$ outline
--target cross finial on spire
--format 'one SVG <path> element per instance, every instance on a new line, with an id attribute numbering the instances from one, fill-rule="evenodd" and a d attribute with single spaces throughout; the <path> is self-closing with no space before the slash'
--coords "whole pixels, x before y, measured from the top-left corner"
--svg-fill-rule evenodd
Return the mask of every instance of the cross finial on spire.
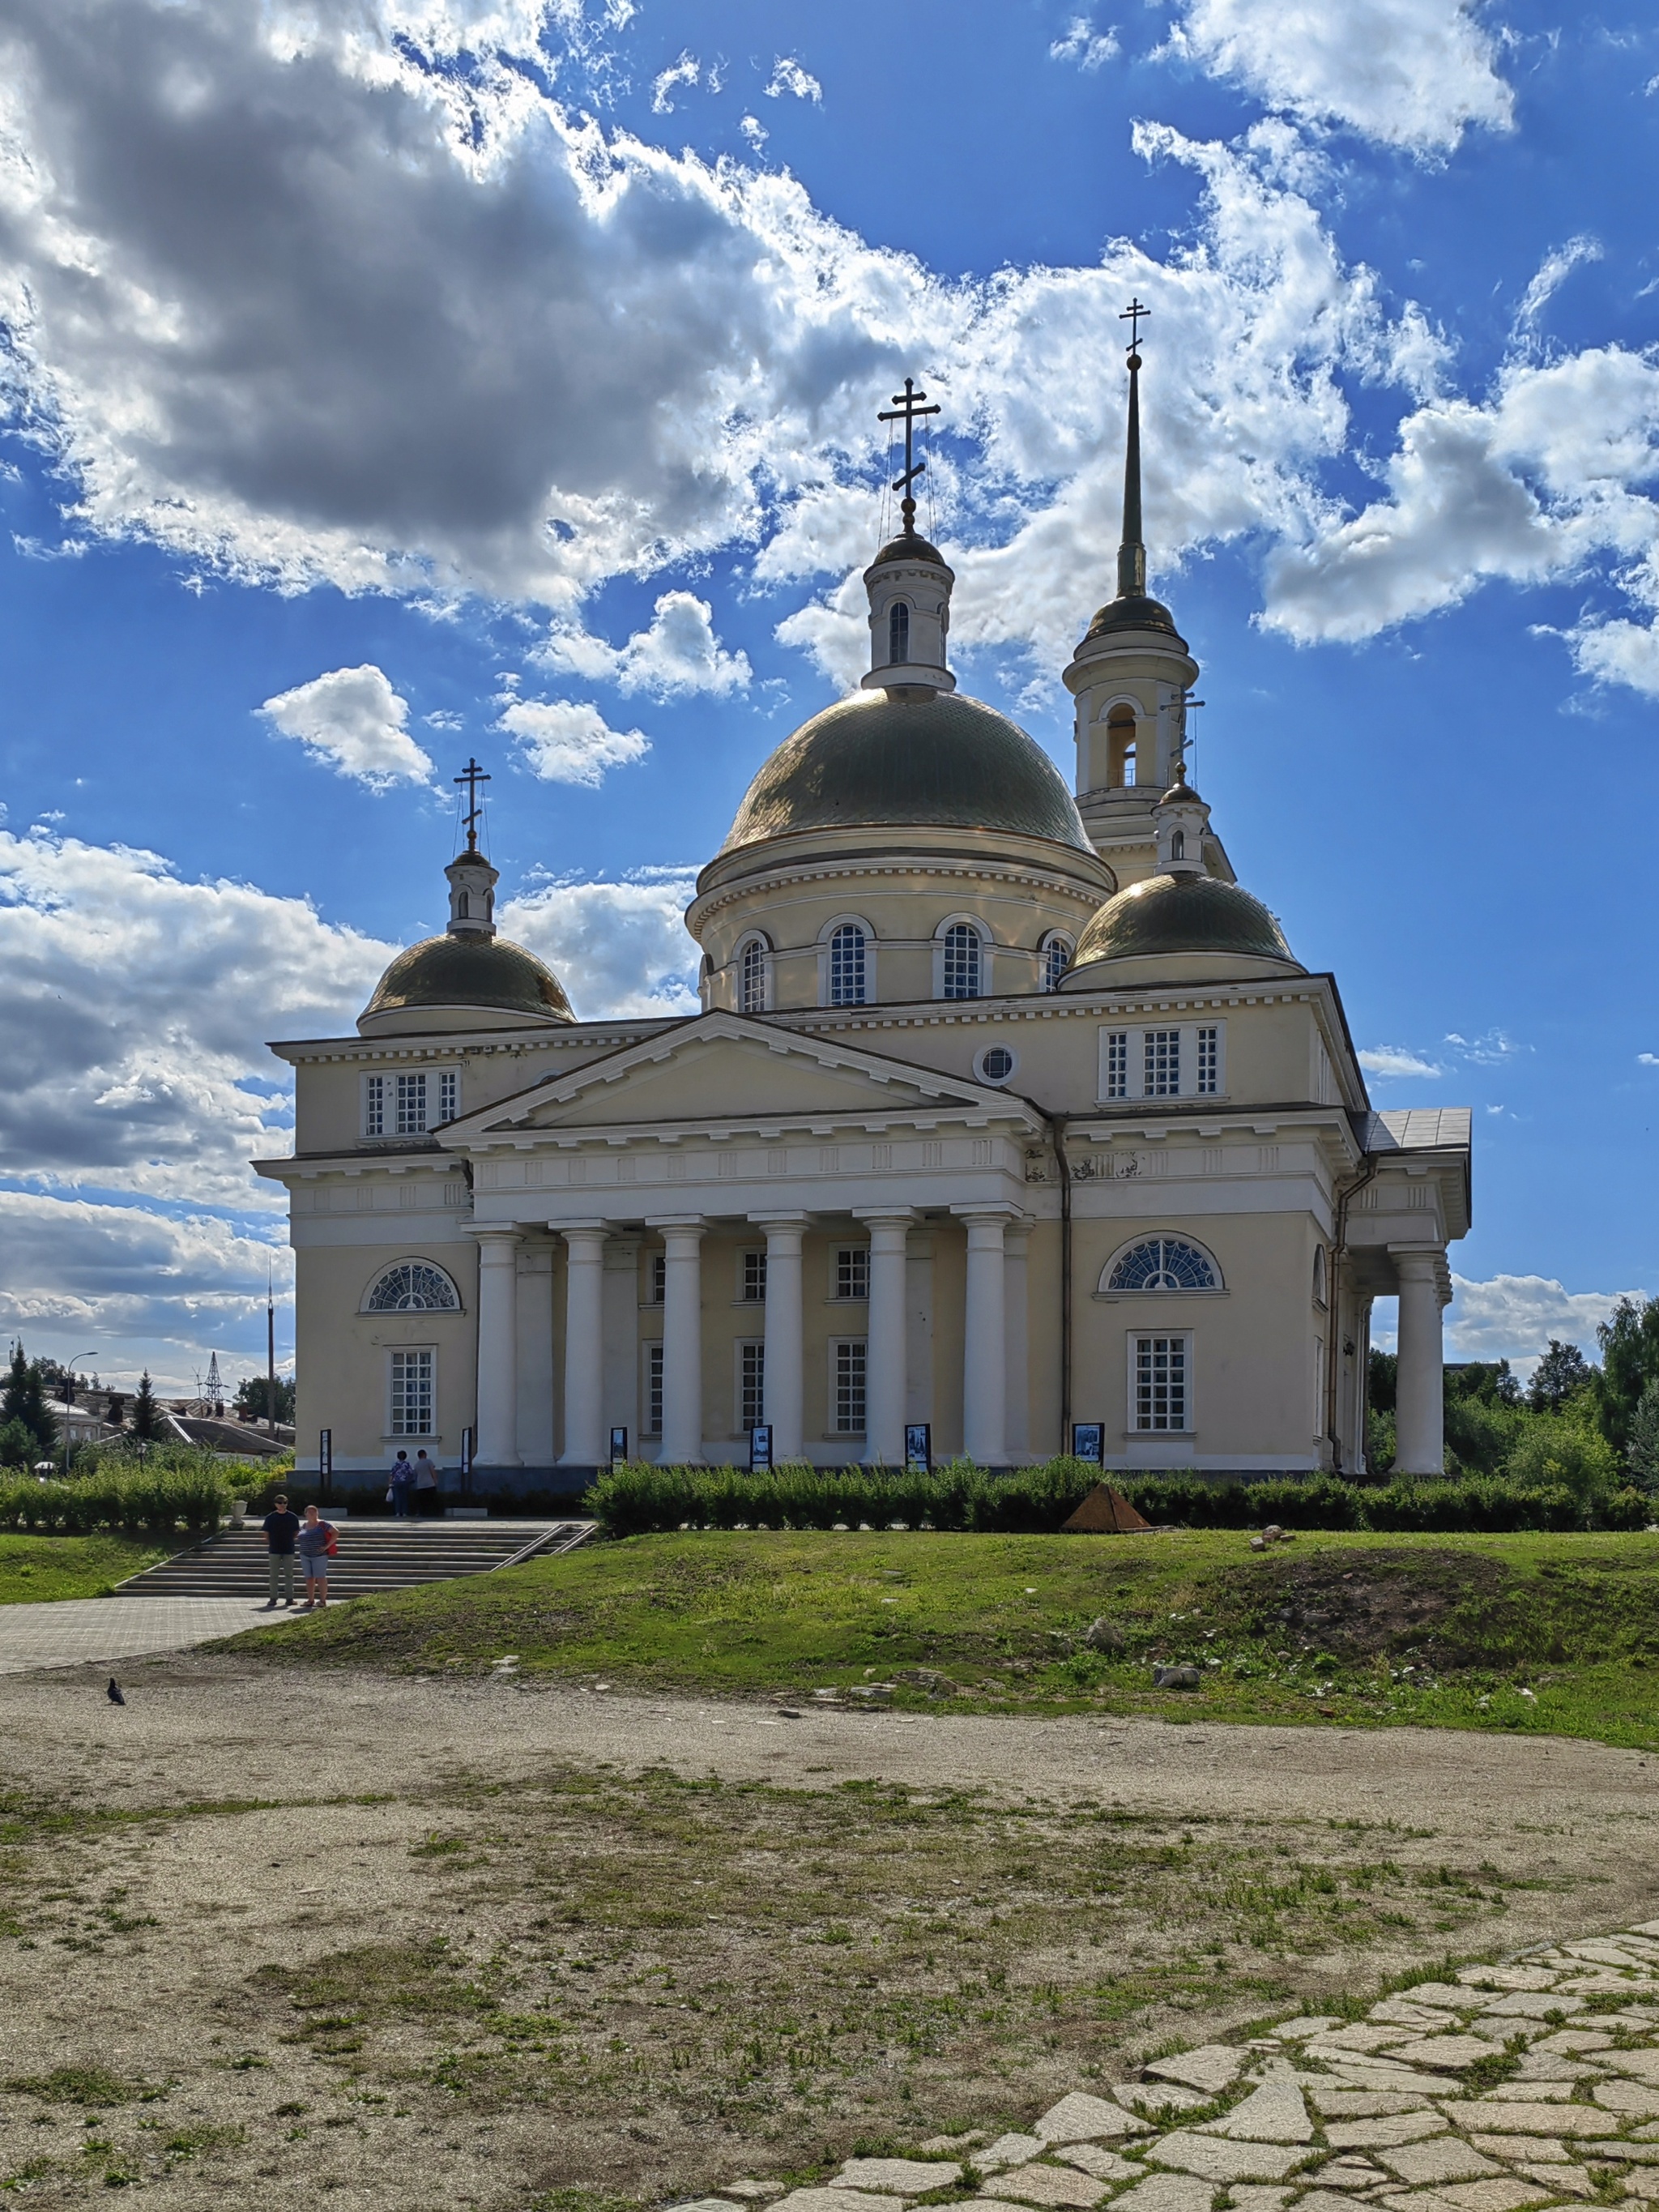
<path id="1" fill-rule="evenodd" d="M 470 754 L 465 771 L 452 780 L 456 784 L 467 786 L 467 810 L 461 818 L 467 835 L 466 851 L 476 854 L 479 850 L 477 829 L 483 811 L 478 802 L 477 786 L 493 779 Z"/>
<path id="2" fill-rule="evenodd" d="M 913 535 L 916 503 L 910 489 L 915 479 L 926 471 L 927 461 L 913 462 L 913 439 L 915 421 L 921 416 L 937 415 L 942 411 L 939 404 L 921 404 L 927 398 L 926 392 L 917 388 L 912 378 L 906 376 L 903 393 L 893 397 L 893 411 L 878 412 L 878 422 L 904 422 L 904 471 L 890 488 L 902 490 L 902 512 L 903 534 Z"/>
<path id="3" fill-rule="evenodd" d="M 1144 598 L 1146 592 L 1146 562 L 1142 532 L 1138 375 L 1142 363 L 1138 349 L 1138 323 L 1151 313 L 1136 297 L 1119 318 L 1131 320 L 1133 334 L 1127 362 L 1129 386 L 1122 528 L 1118 564 L 1118 596 Z"/>
<path id="4" fill-rule="evenodd" d="M 1120 319 L 1130 319 L 1132 325 L 1132 335 L 1127 350 L 1132 356 L 1138 352 L 1138 325 L 1140 319 L 1149 319 L 1151 311 L 1133 297 L 1130 306 L 1120 313 Z M 1139 367 L 1138 362 L 1132 362 L 1131 367 Z"/>

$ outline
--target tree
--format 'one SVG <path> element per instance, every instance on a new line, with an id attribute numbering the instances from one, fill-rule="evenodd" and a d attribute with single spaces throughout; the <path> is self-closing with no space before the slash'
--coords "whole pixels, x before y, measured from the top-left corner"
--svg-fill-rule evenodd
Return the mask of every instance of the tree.
<path id="1" fill-rule="evenodd" d="M 236 1416 L 244 1421 L 258 1422 L 268 1419 L 268 1377 L 262 1376 L 246 1376 L 237 1387 L 234 1408 Z M 295 1419 L 295 1384 L 293 1378 L 277 1377 L 276 1388 L 276 1419 L 279 1423 L 291 1424 Z"/>
<path id="2" fill-rule="evenodd" d="M 31 1436 L 36 1455 L 51 1457 L 58 1442 L 58 1424 L 48 1408 L 42 1362 L 28 1362 L 20 1339 L 14 1343 L 13 1352 L 3 1389 L 0 1389 L 0 1428 L 19 1422 Z"/>
<path id="3" fill-rule="evenodd" d="M 1367 1404 L 1376 1413 L 1392 1413 L 1396 1409 L 1398 1355 L 1372 1348 L 1369 1353 Z"/>
<path id="4" fill-rule="evenodd" d="M 162 1434 L 161 1421 L 150 1377 L 147 1369 L 142 1374 L 133 1405 L 132 1434 L 139 1442 L 156 1441 Z"/>
<path id="5" fill-rule="evenodd" d="M 1631 1422 L 1627 1461 L 1630 1475 L 1636 1486 L 1650 1495 L 1659 1493 L 1659 1379 L 1647 1382 Z"/>
<path id="6" fill-rule="evenodd" d="M 1521 1401 L 1521 1389 L 1506 1358 L 1493 1363 L 1473 1362 L 1448 1364 L 1443 1370 L 1443 1390 L 1448 1405 L 1455 1399 L 1475 1400 L 1485 1405 L 1518 1406 Z"/>
<path id="7" fill-rule="evenodd" d="M 10 1419 L 0 1424 L 0 1467 L 15 1468 L 27 1468 L 37 1455 L 37 1447 L 32 1432 L 21 1420 Z"/>
<path id="8" fill-rule="evenodd" d="M 1620 1300 L 1609 1321 L 1598 1326 L 1597 1335 L 1602 1355 L 1602 1366 L 1595 1385 L 1598 1416 L 1603 1433 L 1621 1455 L 1628 1449 L 1632 1422 L 1648 1382 L 1659 1379 L 1659 1298 L 1639 1301 L 1626 1297 Z"/>
<path id="9" fill-rule="evenodd" d="M 1527 1391 L 1527 1403 L 1533 1412 L 1559 1412 L 1569 1399 L 1591 1384 L 1595 1372 L 1577 1345 L 1552 1338 L 1533 1375 Z"/>

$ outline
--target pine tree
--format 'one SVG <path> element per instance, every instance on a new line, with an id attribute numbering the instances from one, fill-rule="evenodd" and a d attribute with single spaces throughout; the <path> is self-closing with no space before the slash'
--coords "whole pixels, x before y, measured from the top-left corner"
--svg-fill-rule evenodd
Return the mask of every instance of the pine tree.
<path id="1" fill-rule="evenodd" d="M 20 1423 L 32 1437 L 36 1456 L 51 1456 L 58 1442 L 58 1424 L 47 1407 L 41 1362 L 28 1362 L 21 1340 L 15 1340 L 3 1390 L 0 1390 L 0 1428 Z"/>
<path id="2" fill-rule="evenodd" d="M 133 1405 L 131 1431 L 134 1437 L 142 1442 L 153 1442 L 161 1435 L 161 1425 L 150 1376 L 147 1369 L 142 1374 Z"/>
<path id="3" fill-rule="evenodd" d="M 1534 1412 L 1559 1412 L 1569 1397 L 1592 1382 L 1595 1371 L 1577 1345 L 1551 1338 L 1547 1352 L 1540 1358 L 1528 1388 L 1527 1402 Z"/>

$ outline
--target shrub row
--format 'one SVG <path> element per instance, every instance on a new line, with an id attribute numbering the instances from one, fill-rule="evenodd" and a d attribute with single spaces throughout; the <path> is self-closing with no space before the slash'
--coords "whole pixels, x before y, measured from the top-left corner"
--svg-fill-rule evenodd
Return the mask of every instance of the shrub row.
<path id="1" fill-rule="evenodd" d="M 82 1480 L 42 1481 L 30 1476 L 0 1476 L 0 1529 L 83 1534 L 103 1528 L 163 1530 L 182 1525 L 190 1529 L 214 1527 L 232 1497 L 246 1495 L 247 1480 L 243 1470 L 208 1462 L 193 1465 L 107 1467 Z"/>
<path id="2" fill-rule="evenodd" d="M 768 1473 L 634 1463 L 604 1474 L 586 1495 L 586 1508 L 614 1537 L 681 1528 L 886 1527 L 893 1524 L 986 1533 L 1051 1533 L 1058 1530 L 1101 1477 L 1097 1467 L 1062 1457 L 1002 1475 L 959 1460 L 926 1473 L 894 1469 L 824 1469 L 785 1465 Z M 1188 1477 L 1146 1474 L 1115 1477 L 1115 1485 L 1148 1520 L 1158 1525 L 1251 1528 L 1273 1524 L 1300 1529 L 1456 1532 L 1642 1528 L 1649 1523 L 1653 1503 L 1632 1489 L 1588 1504 L 1563 1486 L 1523 1486 L 1497 1479 L 1401 1481 L 1376 1488 L 1319 1476 L 1229 1485 Z"/>

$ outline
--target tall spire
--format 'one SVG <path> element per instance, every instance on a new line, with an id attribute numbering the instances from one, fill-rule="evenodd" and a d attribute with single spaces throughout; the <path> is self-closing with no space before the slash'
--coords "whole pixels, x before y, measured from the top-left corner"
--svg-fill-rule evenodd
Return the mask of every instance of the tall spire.
<path id="1" fill-rule="evenodd" d="M 1132 321 L 1132 338 L 1127 353 L 1129 387 L 1121 538 L 1118 557 L 1117 587 L 1119 598 L 1146 596 L 1146 558 L 1143 537 L 1139 440 L 1139 374 L 1142 364 L 1138 348 L 1138 323 L 1150 313 L 1136 298 L 1119 318 Z"/>

